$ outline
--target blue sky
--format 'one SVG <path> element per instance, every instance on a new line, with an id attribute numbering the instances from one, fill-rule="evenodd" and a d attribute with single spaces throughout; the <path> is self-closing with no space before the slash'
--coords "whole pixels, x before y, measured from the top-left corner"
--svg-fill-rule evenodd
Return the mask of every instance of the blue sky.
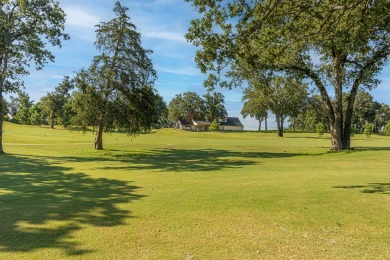
<path id="1" fill-rule="evenodd" d="M 144 48 L 152 49 L 154 53 L 151 57 L 158 76 L 155 87 L 168 104 L 175 95 L 189 91 L 194 91 L 201 95 L 207 93 L 202 84 L 205 78 L 196 67 L 194 60 L 196 49 L 185 40 L 184 36 L 190 24 L 190 20 L 196 18 L 198 15 L 192 6 L 183 0 L 129 0 L 120 2 L 129 9 L 128 14 L 142 36 L 142 44 Z M 31 74 L 24 78 L 26 90 L 34 101 L 36 102 L 49 91 L 54 89 L 66 74 L 70 76 L 80 69 L 89 66 L 93 56 L 97 54 L 93 44 L 95 40 L 95 25 L 103 21 L 107 21 L 113 18 L 113 8 L 116 0 L 62 0 L 61 6 L 67 14 L 66 31 L 71 37 L 70 41 L 63 42 L 62 48 L 51 48 L 56 58 L 55 62 L 47 64 L 44 69 L 39 71 L 31 70 Z M 242 89 L 227 90 L 218 90 L 225 95 L 225 103 L 229 116 L 237 116 L 242 119 L 240 112 L 242 108 Z M 382 84 L 372 92 L 376 101 L 383 102 L 390 104 L 390 66 L 387 66 L 381 73 Z M 248 118 L 242 121 L 246 129 L 257 129 L 258 123 L 254 120 Z M 271 129 L 274 125 L 274 118 L 269 118 Z"/>

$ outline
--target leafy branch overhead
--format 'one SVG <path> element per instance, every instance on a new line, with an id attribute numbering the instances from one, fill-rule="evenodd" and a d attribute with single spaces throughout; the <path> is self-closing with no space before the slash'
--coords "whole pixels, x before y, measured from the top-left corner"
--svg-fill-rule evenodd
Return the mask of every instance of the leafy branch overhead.
<path id="1" fill-rule="evenodd" d="M 270 71 L 293 73 L 304 77 L 317 87 L 326 108 L 332 136 L 332 150 L 350 149 L 350 134 L 354 100 L 359 88 L 371 89 L 378 84 L 377 75 L 387 61 L 390 53 L 390 3 L 386 1 L 356 1 L 348 0 L 337 3 L 330 1 L 241 1 L 237 0 L 231 1 L 185 0 L 194 6 L 203 17 L 193 20 L 185 38 L 199 48 L 196 55 L 196 61 L 201 71 L 211 73 L 205 85 L 212 86 L 218 83 L 225 88 L 240 85 L 243 80 L 248 80 Z M 343 117 L 343 93 L 349 89 L 349 97 L 346 107 L 346 113 Z M 332 91 L 335 97 L 333 103 L 331 99 Z"/>

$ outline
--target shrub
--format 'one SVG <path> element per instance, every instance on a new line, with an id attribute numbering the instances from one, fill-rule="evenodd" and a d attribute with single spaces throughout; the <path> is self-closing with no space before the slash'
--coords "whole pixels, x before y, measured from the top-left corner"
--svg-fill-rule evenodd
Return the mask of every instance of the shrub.
<path id="1" fill-rule="evenodd" d="M 210 127 L 210 131 L 216 132 L 214 131 L 219 131 L 219 123 L 214 120 L 211 124 Z"/>
<path id="2" fill-rule="evenodd" d="M 319 136 L 323 136 L 323 135 L 326 131 L 326 129 L 323 123 L 321 123 L 321 122 L 317 124 L 316 127 L 316 132 Z"/>
<path id="3" fill-rule="evenodd" d="M 365 137 L 369 138 L 373 132 L 373 129 L 374 127 L 372 123 L 366 123 L 364 126 L 364 131 L 363 133 L 367 136 Z"/>

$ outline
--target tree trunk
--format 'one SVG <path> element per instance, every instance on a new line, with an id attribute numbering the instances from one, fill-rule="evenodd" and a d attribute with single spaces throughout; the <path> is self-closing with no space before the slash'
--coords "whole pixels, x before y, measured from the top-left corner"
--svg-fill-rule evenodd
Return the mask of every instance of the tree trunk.
<path id="1" fill-rule="evenodd" d="M 50 128 L 53 129 L 54 129 L 54 116 L 55 115 L 51 114 L 50 119 Z"/>
<path id="2" fill-rule="evenodd" d="M 283 137 L 283 116 L 276 115 L 277 129 L 278 137 Z"/>
<path id="3" fill-rule="evenodd" d="M 266 115 L 264 121 L 265 119 L 265 132 L 267 132 L 267 118 L 268 118 Z"/>
<path id="4" fill-rule="evenodd" d="M 294 133 L 296 130 L 296 124 L 295 126 L 296 122 L 296 118 L 294 115 L 292 118 L 292 124 Z"/>
<path id="5" fill-rule="evenodd" d="M 103 138 L 104 123 L 102 122 L 100 122 L 98 126 L 98 131 L 96 136 L 95 141 L 94 149 L 97 150 L 103 150 L 103 141 L 102 136 Z"/>
<path id="6" fill-rule="evenodd" d="M 344 149 L 343 136 L 343 120 L 342 97 L 343 96 L 342 89 L 342 67 L 341 62 L 340 53 L 334 50 L 333 55 L 334 59 L 333 64 L 334 88 L 335 93 L 334 108 L 334 119 L 333 126 L 331 123 L 331 149 L 335 151 L 342 150 Z"/>
<path id="7" fill-rule="evenodd" d="M 262 119 L 257 120 L 259 121 L 259 125 L 258 129 L 259 133 L 261 131 L 261 127 Z"/>

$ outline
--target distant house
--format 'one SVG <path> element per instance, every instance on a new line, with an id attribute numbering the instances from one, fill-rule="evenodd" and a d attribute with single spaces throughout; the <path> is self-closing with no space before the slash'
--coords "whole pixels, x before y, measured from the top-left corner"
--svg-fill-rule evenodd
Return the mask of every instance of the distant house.
<path id="1" fill-rule="evenodd" d="M 200 132 L 209 131 L 209 128 L 211 124 L 211 122 L 207 121 L 192 120 L 192 130 L 195 131 Z"/>
<path id="2" fill-rule="evenodd" d="M 186 130 L 190 131 L 191 129 L 191 123 L 187 122 L 186 120 L 180 119 L 176 122 L 175 127 L 176 128 L 182 130 Z"/>
<path id="3" fill-rule="evenodd" d="M 243 131 L 244 127 L 242 123 L 240 121 L 238 117 L 225 117 L 227 118 L 220 119 L 218 120 L 219 126 L 219 130 L 222 131 Z"/>
<path id="4" fill-rule="evenodd" d="M 210 128 L 211 122 L 207 121 L 197 120 L 193 120 L 189 122 L 185 120 L 181 119 L 176 122 L 175 127 L 176 128 L 182 130 L 194 131 L 199 132 L 210 131 Z M 218 120 L 219 126 L 219 130 L 222 131 L 243 131 L 244 126 L 243 126 L 238 117 L 227 117 Z"/>

